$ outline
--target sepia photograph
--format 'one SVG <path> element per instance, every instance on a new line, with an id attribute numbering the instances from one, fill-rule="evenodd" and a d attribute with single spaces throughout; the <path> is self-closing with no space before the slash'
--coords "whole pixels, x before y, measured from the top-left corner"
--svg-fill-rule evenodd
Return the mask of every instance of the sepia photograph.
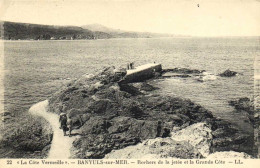
<path id="1" fill-rule="evenodd" d="M 36 164 L 38 159 L 40 164 L 67 164 L 63 159 L 75 160 L 69 164 L 81 165 L 88 164 L 123 164 L 156 165 L 158 159 L 166 159 L 165 164 L 187 164 L 194 160 L 194 164 L 244 164 L 238 159 L 258 159 L 260 147 L 259 139 L 260 81 L 260 0 L 87 0 L 2 0 L 0 4 L 0 81 L 0 159 L 7 165 Z M 220 159 L 236 159 L 226 163 Z M 16 162 L 12 159 L 25 159 Z"/>

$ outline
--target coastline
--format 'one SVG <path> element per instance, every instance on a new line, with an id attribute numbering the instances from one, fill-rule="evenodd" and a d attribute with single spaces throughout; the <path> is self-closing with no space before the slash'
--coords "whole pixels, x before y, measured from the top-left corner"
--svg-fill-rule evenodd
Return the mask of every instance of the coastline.
<path id="1" fill-rule="evenodd" d="M 93 75 L 84 75 L 75 81 L 71 82 L 50 97 L 49 102 L 47 100 L 37 103 L 30 108 L 29 113 L 44 119 L 52 129 L 52 133 L 53 137 L 48 149 L 43 149 L 44 153 L 41 158 L 64 158 L 99 159 L 106 157 L 111 158 L 115 158 L 119 155 L 111 156 L 110 153 L 130 148 L 137 146 L 146 142 L 161 143 L 165 142 L 173 145 L 177 142 L 183 144 L 182 148 L 189 147 L 191 153 L 187 153 L 178 155 L 173 155 L 166 150 L 166 156 L 170 158 L 204 158 L 211 154 L 229 157 L 240 155 L 243 158 L 253 157 L 246 154 L 254 155 L 251 148 L 252 137 L 241 132 L 233 125 L 228 122 L 215 117 L 206 109 L 188 100 L 177 97 L 166 96 L 151 94 L 151 91 L 158 89 L 149 84 L 149 81 L 125 84 L 121 85 L 117 83 L 119 78 L 115 78 L 114 67 L 108 67 Z M 75 128 L 72 132 L 73 138 L 64 137 L 61 130 L 59 129 L 58 114 L 64 112 L 72 117 Z M 196 133 L 192 138 L 203 140 L 196 143 L 190 143 L 186 144 L 188 139 L 179 138 L 168 139 L 173 135 L 181 134 L 185 137 L 190 134 L 188 130 L 192 129 L 196 130 L 200 128 L 203 133 L 206 129 L 201 129 L 201 124 L 209 130 L 206 134 Z M 242 108 L 243 111 L 251 110 L 250 99 L 244 99 L 231 102 L 235 107 Z M 205 151 L 200 151 L 197 145 L 201 142 L 207 146 Z M 192 73 L 203 73 L 204 71 L 181 69 L 176 69 L 179 71 L 188 71 Z M 226 153 L 218 155 L 215 152 L 233 151 L 237 152 Z M 153 80 L 161 77 L 162 74 L 149 80 Z M 157 146 L 157 150 L 160 150 L 161 146 Z M 145 150 L 149 155 L 150 151 Z"/>
<path id="2" fill-rule="evenodd" d="M 49 110 L 57 114 L 64 112 L 71 116 L 77 129 L 78 137 L 73 143 L 72 151 L 73 158 L 90 159 L 101 159 L 107 154 L 114 150 L 120 150 L 129 146 L 133 146 L 143 142 L 148 139 L 166 138 L 171 135 L 173 130 L 185 130 L 187 127 L 197 123 L 206 123 L 207 127 L 212 131 L 212 137 L 209 141 L 209 153 L 225 151 L 230 151 L 245 152 L 253 155 L 252 149 L 253 139 L 253 135 L 248 135 L 237 128 L 229 122 L 213 117 L 211 112 L 197 104 L 194 103 L 189 100 L 176 97 L 157 95 L 153 95 L 150 91 L 157 89 L 145 82 L 134 83 L 119 85 L 117 83 L 117 78 L 114 77 L 114 67 L 108 67 L 93 75 L 86 75 L 73 82 L 69 83 L 67 86 L 55 93 L 50 99 Z M 243 106 L 246 102 L 242 101 L 238 106 Z M 250 105 L 250 100 L 246 99 L 245 101 Z"/>

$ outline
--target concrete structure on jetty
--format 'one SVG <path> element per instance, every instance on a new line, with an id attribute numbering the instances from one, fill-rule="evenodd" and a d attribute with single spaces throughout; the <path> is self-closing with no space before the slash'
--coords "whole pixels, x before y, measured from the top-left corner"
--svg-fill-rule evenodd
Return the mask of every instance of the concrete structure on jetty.
<path id="1" fill-rule="evenodd" d="M 156 72 L 161 72 L 162 70 L 162 66 L 161 64 L 149 63 L 151 64 L 147 64 L 139 66 L 134 69 L 127 70 L 127 74 L 126 75 L 120 82 L 121 83 L 125 83 L 140 82 L 148 79 L 154 77 Z"/>

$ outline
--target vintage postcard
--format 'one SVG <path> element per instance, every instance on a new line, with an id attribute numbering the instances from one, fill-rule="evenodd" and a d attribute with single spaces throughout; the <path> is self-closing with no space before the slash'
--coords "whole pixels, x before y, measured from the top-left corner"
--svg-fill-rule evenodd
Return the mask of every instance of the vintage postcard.
<path id="1" fill-rule="evenodd" d="M 260 165 L 259 156 L 259 116 L 260 45 L 260 0 L 84 0 L 2 0 L 0 4 L 0 79 L 0 167 L 102 167 L 106 166 L 119 167 L 210 167 L 256 167 Z"/>

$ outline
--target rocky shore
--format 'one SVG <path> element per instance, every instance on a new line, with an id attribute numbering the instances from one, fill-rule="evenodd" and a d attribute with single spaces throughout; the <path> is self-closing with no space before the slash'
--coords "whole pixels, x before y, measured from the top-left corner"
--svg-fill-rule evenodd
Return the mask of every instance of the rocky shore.
<path id="1" fill-rule="evenodd" d="M 93 75 L 85 75 L 81 78 L 70 83 L 52 96 L 49 100 L 49 108 L 48 110 L 57 114 L 66 113 L 72 117 L 74 127 L 73 134 L 79 136 L 73 143 L 72 152 L 72 158 L 80 158 L 84 159 L 91 158 L 118 158 L 118 156 L 126 156 L 121 153 L 128 153 L 129 159 L 140 155 L 158 158 L 162 157 L 167 158 L 204 158 L 219 151 L 235 151 L 235 155 L 240 155 L 247 156 L 247 154 L 253 155 L 253 135 L 240 130 L 235 126 L 228 122 L 214 117 L 211 112 L 201 106 L 183 98 L 151 94 L 151 90 L 158 89 L 144 82 L 128 84 L 117 83 L 124 77 L 114 73 L 115 67 L 109 67 Z M 200 74 L 205 71 L 191 72 L 185 69 L 172 69 L 185 75 L 192 73 Z M 163 72 L 155 75 L 157 77 L 168 72 Z M 237 152 L 245 152 L 245 155 L 236 153 Z M 120 153 L 120 149 L 125 151 Z"/>
<path id="2" fill-rule="evenodd" d="M 51 96 L 47 109 L 49 112 L 59 114 L 63 112 L 71 116 L 73 121 L 72 142 L 71 154 L 70 158 L 94 159 L 105 158 L 111 159 L 118 158 L 128 159 L 145 158 L 179 158 L 183 159 L 204 158 L 227 158 L 231 157 L 248 158 L 254 157 L 256 153 L 253 149 L 254 140 L 253 133 L 249 131 L 240 129 L 227 121 L 217 118 L 208 110 L 201 106 L 189 100 L 178 97 L 172 97 L 153 93 L 153 91 L 159 89 L 153 86 L 147 81 L 133 83 L 123 84 L 119 82 L 125 74 L 116 73 L 115 67 L 108 67 L 93 75 L 88 74 L 83 76 L 78 80 L 72 81 Z M 49 154 L 50 148 L 53 143 L 53 129 L 48 121 L 41 117 L 28 114 L 24 114 L 19 116 L 14 116 L 10 113 L 3 113 L 1 117 L 0 156 L 3 158 L 47 158 Z M 255 119 L 255 113 L 252 100 L 245 98 L 230 100 L 229 105 L 234 107 L 234 113 L 238 113 L 244 116 L 245 120 L 253 126 L 256 124 Z M 183 78 L 190 77 L 202 76 L 205 71 L 182 68 L 175 68 L 156 72 L 151 80 L 173 77 L 179 77 Z M 36 110 L 35 113 L 41 113 Z"/>
<path id="3" fill-rule="evenodd" d="M 14 116 L 10 113 L 2 113 L 0 118 L 3 122 L 0 122 L 0 154 L 1 158 L 35 158 L 39 159 L 46 158 L 48 154 L 52 140 L 53 134 L 52 129 L 47 121 L 42 118 L 37 117 L 30 115 L 26 113 L 18 116 Z"/>

